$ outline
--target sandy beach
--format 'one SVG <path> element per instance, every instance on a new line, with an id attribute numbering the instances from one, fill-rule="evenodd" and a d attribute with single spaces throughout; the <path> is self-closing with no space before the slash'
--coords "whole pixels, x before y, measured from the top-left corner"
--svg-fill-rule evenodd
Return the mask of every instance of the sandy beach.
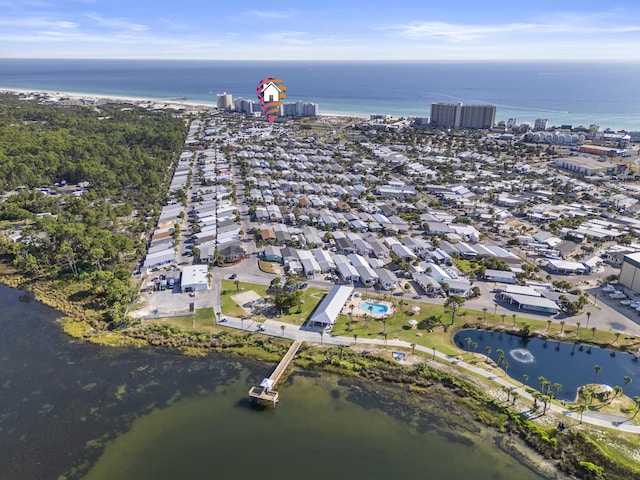
<path id="1" fill-rule="evenodd" d="M 51 100 L 58 99 L 68 99 L 74 101 L 91 101 L 114 102 L 144 104 L 163 105 L 172 108 L 180 109 L 193 108 L 199 109 L 212 108 L 216 108 L 216 104 L 212 102 L 181 100 L 157 98 L 150 98 L 103 94 L 75 92 L 48 90 L 21 89 L 0 87 L 0 93 L 5 93 L 29 96 L 48 96 Z M 343 118 L 368 119 L 368 115 L 360 113 L 345 113 L 323 112 L 319 114 L 319 118 Z"/>
<path id="2" fill-rule="evenodd" d="M 154 98 L 148 98 L 103 94 L 72 92 L 65 92 L 50 90 L 37 90 L 27 89 L 5 88 L 0 87 L 0 93 L 8 93 L 24 95 L 28 96 L 45 95 L 52 98 L 65 98 L 73 100 L 86 100 L 101 101 L 162 104 L 172 106 L 194 107 L 215 108 L 215 103 L 201 102 L 192 102 L 185 100 L 181 100 Z"/>

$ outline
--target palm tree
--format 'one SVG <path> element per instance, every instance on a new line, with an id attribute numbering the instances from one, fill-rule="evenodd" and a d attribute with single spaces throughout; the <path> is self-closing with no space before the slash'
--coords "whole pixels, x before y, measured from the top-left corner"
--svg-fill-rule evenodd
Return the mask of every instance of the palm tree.
<path id="1" fill-rule="evenodd" d="M 594 384 L 598 383 L 597 382 L 597 378 L 599 373 L 602 369 L 603 368 L 599 365 L 595 365 L 594 368 L 595 373 L 594 380 Z"/>
<path id="2" fill-rule="evenodd" d="M 587 322 L 585 328 L 588 328 L 589 322 L 591 316 L 591 312 L 589 311 L 587 311 L 586 314 L 587 318 Z"/>
<path id="3" fill-rule="evenodd" d="M 383 332 L 386 336 L 386 329 L 387 319 L 385 316 L 383 319 L 382 317 L 383 327 Z"/>
<path id="4" fill-rule="evenodd" d="M 383 335 L 385 340 L 385 346 L 387 345 L 388 333 L 385 332 Z"/>
<path id="5" fill-rule="evenodd" d="M 241 317 L 241 329 L 244 330 L 244 324 L 245 318 L 243 317 Z"/>
<path id="6" fill-rule="evenodd" d="M 522 375 L 523 379 L 523 387 L 524 385 L 525 384 L 526 384 L 529 378 L 529 375 L 528 374 L 524 374 Z"/>
<path id="7" fill-rule="evenodd" d="M 512 394 L 512 405 L 515 405 L 515 403 L 519 394 L 517 391 L 513 391 Z"/>
<path id="8" fill-rule="evenodd" d="M 496 302 L 494 302 L 494 311 L 493 315 L 494 319 L 497 311 L 498 305 L 498 303 Z"/>
<path id="9" fill-rule="evenodd" d="M 592 327 L 591 329 L 592 333 L 592 340 L 596 339 L 595 338 L 595 335 L 597 330 L 596 327 Z"/>
<path id="10" fill-rule="evenodd" d="M 465 302 L 464 298 L 458 295 L 450 295 L 444 303 L 444 307 L 449 309 L 451 313 L 451 325 L 453 325 L 455 320 L 455 315 L 458 310 L 463 306 Z"/>
<path id="11" fill-rule="evenodd" d="M 220 322 L 221 316 L 221 312 L 220 311 L 216 312 L 216 314 L 218 323 Z"/>
<path id="12" fill-rule="evenodd" d="M 615 342 L 614 343 L 618 341 L 621 334 L 621 332 L 615 332 L 615 334 L 614 334 L 616 338 Z"/>
<path id="13" fill-rule="evenodd" d="M 434 346 L 432 347 L 433 353 L 433 359 L 437 358 L 436 357 L 436 346 Z"/>
<path id="14" fill-rule="evenodd" d="M 552 320 L 547 320 L 547 332 L 549 332 L 551 324 L 552 324 Z"/>
<path id="15" fill-rule="evenodd" d="M 321 340 L 321 345 L 323 345 L 323 339 L 324 333 L 324 329 L 321 329 L 319 332 Z"/>
<path id="16" fill-rule="evenodd" d="M 543 413 L 544 416 L 546 413 L 547 408 L 550 401 L 550 396 L 548 395 L 543 395 L 542 398 L 544 406 Z"/>
<path id="17" fill-rule="evenodd" d="M 559 322 L 561 326 L 560 334 L 562 335 L 563 333 L 564 327 L 566 322 L 563 320 L 562 320 Z"/>
<path id="18" fill-rule="evenodd" d="M 511 393 L 511 389 L 509 387 L 505 386 L 503 386 L 502 389 L 506 394 L 507 392 L 507 402 L 509 402 Z"/>
<path id="19" fill-rule="evenodd" d="M 629 376 L 624 376 L 623 382 L 624 380 L 624 386 L 625 386 L 632 382 L 632 378 Z"/>
<path id="20" fill-rule="evenodd" d="M 354 340 L 354 344 L 357 344 L 358 334 L 353 334 Z"/>
<path id="21" fill-rule="evenodd" d="M 554 398 L 557 398 L 558 393 L 560 392 L 562 388 L 562 384 L 558 383 L 553 383 L 552 386 L 551 386 L 554 391 Z"/>
<path id="22" fill-rule="evenodd" d="M 613 387 L 613 396 L 610 401 L 610 402 L 614 400 L 615 398 L 623 393 L 623 391 L 622 387 L 616 385 L 616 386 Z"/>
<path id="23" fill-rule="evenodd" d="M 543 376 L 537 377 L 541 387 L 540 391 L 543 395 L 545 392 L 544 388 L 547 382 L 547 379 Z"/>
<path id="24" fill-rule="evenodd" d="M 281 325 L 282 336 L 284 337 L 284 334 L 286 326 L 285 325 Z"/>
<path id="25" fill-rule="evenodd" d="M 497 349 L 496 352 L 498 356 L 498 365 L 500 365 L 505 358 L 504 354 L 504 350 L 500 349 Z"/>
<path id="26" fill-rule="evenodd" d="M 635 396 L 634 395 L 633 400 L 636 406 L 636 411 L 635 411 L 633 416 L 632 419 L 635 418 L 635 417 L 640 409 L 640 396 Z"/>
<path id="27" fill-rule="evenodd" d="M 516 325 L 516 314 L 512 314 L 513 324 L 515 328 Z"/>
<path id="28" fill-rule="evenodd" d="M 501 314 L 502 323 L 504 324 L 505 318 L 506 318 L 506 314 Z"/>
<path id="29" fill-rule="evenodd" d="M 411 346 L 412 353 L 415 353 L 416 344 L 415 343 L 411 343 L 410 348 Z"/>
<path id="30" fill-rule="evenodd" d="M 577 322 L 576 336 L 580 335 L 579 334 L 579 331 L 581 324 L 580 322 Z"/>
<path id="31" fill-rule="evenodd" d="M 239 285 L 240 283 L 240 281 L 236 279 L 234 282 L 234 283 L 236 287 L 237 291 L 240 291 Z"/>
<path id="32" fill-rule="evenodd" d="M 594 306 L 598 305 L 597 304 L 597 301 L 598 293 L 594 293 L 593 295 L 594 299 Z"/>
<path id="33" fill-rule="evenodd" d="M 473 342 L 472 345 L 473 351 L 473 355 L 475 358 L 476 349 L 477 351 L 478 344 L 477 342 Z"/>
<path id="34" fill-rule="evenodd" d="M 488 363 L 490 352 L 491 354 L 492 348 L 491 346 L 486 346 L 485 348 L 486 358 L 485 360 L 487 364 Z"/>
<path id="35" fill-rule="evenodd" d="M 482 312 L 483 310 L 483 322 L 486 322 L 486 314 L 488 310 L 488 308 L 487 307 L 483 307 Z"/>
<path id="36" fill-rule="evenodd" d="M 470 337 L 466 337 L 465 340 L 465 341 L 467 345 L 467 350 L 470 351 L 471 343 L 472 343 L 472 339 Z"/>
<path id="37" fill-rule="evenodd" d="M 580 417 L 580 423 L 582 423 L 583 417 L 583 413 L 586 409 L 586 405 L 581 404 L 579 407 Z"/>

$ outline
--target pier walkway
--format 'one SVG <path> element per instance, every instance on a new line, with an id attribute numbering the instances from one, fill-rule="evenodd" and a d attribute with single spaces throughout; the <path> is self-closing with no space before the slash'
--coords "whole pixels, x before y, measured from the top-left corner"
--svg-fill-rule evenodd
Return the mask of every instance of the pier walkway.
<path id="1" fill-rule="evenodd" d="M 290 347 L 288 351 L 280 361 L 273 371 L 270 376 L 264 379 L 259 386 L 254 386 L 250 389 L 249 394 L 250 400 L 258 403 L 265 402 L 273 402 L 274 406 L 278 401 L 279 397 L 278 392 L 273 389 L 295 356 L 302 344 L 302 340 L 296 340 Z"/>

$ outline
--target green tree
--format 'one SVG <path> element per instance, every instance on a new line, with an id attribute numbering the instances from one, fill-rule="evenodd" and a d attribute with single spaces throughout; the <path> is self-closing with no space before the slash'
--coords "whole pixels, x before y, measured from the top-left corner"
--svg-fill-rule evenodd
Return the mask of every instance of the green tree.
<path id="1" fill-rule="evenodd" d="M 486 355 L 485 362 L 488 363 L 490 352 L 491 354 L 492 348 L 491 346 L 485 346 L 485 353 Z"/>
<path id="2" fill-rule="evenodd" d="M 451 314 L 451 325 L 453 325 L 455 320 L 455 315 L 458 310 L 463 306 L 465 302 L 464 298 L 458 295 L 450 295 L 444 303 L 445 308 L 448 308 Z"/>
<path id="3" fill-rule="evenodd" d="M 634 404 L 635 402 L 636 409 L 632 418 L 633 419 L 635 418 L 637 414 L 640 409 L 640 396 L 634 396 L 633 398 Z"/>
<path id="4" fill-rule="evenodd" d="M 599 373 L 602 369 L 603 368 L 599 365 L 595 365 L 594 368 L 595 373 L 594 378 L 594 384 L 597 384 L 597 378 Z"/>

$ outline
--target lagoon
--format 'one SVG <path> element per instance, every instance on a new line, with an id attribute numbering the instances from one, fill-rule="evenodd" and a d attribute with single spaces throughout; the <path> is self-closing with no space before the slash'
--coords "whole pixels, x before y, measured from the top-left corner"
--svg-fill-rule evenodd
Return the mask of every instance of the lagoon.
<path id="1" fill-rule="evenodd" d="M 451 480 L 473 478 L 481 480 L 515 478 L 533 480 L 542 478 L 500 449 L 508 437 L 475 424 L 473 415 L 439 396 L 412 395 L 399 387 L 332 375 L 296 372 L 279 389 L 282 398 L 277 407 L 260 411 L 248 408 L 247 389 L 260 380 L 272 365 L 220 354 L 194 359 L 163 349 L 104 348 L 80 342 L 65 336 L 54 322 L 57 313 L 31 300 L 30 296 L 0 285 L 0 358 L 4 364 L 0 372 L 0 451 L 0 476 L 5 480 L 43 478 L 130 479 L 210 478 L 215 477 L 280 479 L 298 475 L 309 479 L 356 478 L 386 479 L 407 476 Z"/>
<path id="2" fill-rule="evenodd" d="M 490 358 L 497 362 L 498 356 L 497 350 L 502 349 L 510 365 L 508 375 L 521 382 L 525 373 L 529 377 L 528 384 L 539 389 L 538 377 L 543 376 L 552 383 L 559 383 L 563 386 L 557 397 L 562 400 L 575 401 L 579 386 L 595 382 L 595 365 L 603 367 L 597 377 L 597 382 L 611 386 L 622 386 L 626 395 L 632 397 L 640 394 L 640 362 L 631 353 L 617 352 L 599 347 L 532 338 L 524 338 L 506 333 L 477 330 L 462 330 L 454 335 L 454 341 L 458 347 L 467 350 L 466 337 L 478 344 L 477 353 L 484 355 L 486 346 L 491 347 Z M 632 377 L 632 383 L 624 385 L 624 376 Z"/>

